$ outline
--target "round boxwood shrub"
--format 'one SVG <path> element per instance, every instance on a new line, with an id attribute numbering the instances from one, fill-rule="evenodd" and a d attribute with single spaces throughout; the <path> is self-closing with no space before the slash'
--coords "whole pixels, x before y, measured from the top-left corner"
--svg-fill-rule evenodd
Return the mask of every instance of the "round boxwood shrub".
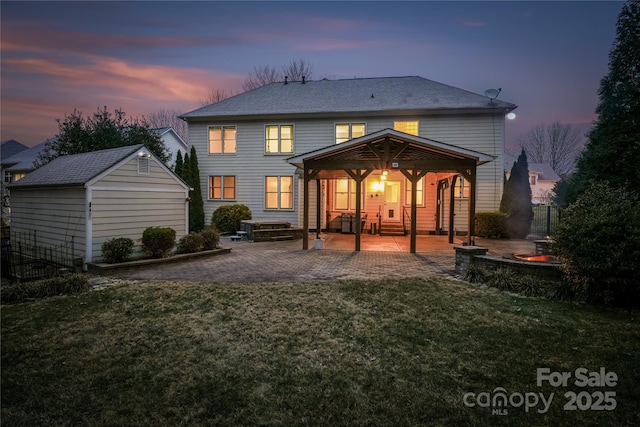
<path id="1" fill-rule="evenodd" d="M 192 232 L 179 239 L 176 250 L 177 253 L 193 253 L 198 252 L 203 250 L 204 244 L 204 238 L 200 233 L 196 232 Z"/>
<path id="2" fill-rule="evenodd" d="M 142 245 L 145 252 L 155 258 L 159 258 L 167 256 L 174 247 L 176 238 L 176 232 L 172 228 L 166 227 L 150 227 L 145 229 L 142 236 Z"/>
<path id="3" fill-rule="evenodd" d="M 500 239 L 501 238 L 508 238 L 509 235 L 508 230 L 506 213 L 497 211 L 499 212 L 478 212 L 475 216 L 475 235 L 483 237 Z"/>
<path id="4" fill-rule="evenodd" d="M 102 254 L 104 259 L 109 263 L 116 263 L 126 261 L 134 251 L 134 243 L 133 239 L 121 237 L 122 238 L 116 238 L 105 241 L 102 245 Z"/>
<path id="5" fill-rule="evenodd" d="M 252 214 L 247 205 L 237 204 L 239 205 L 229 205 L 221 206 L 213 212 L 211 223 L 222 233 L 236 233 L 240 228 L 242 220 L 247 220 L 252 218 Z"/>
<path id="6" fill-rule="evenodd" d="M 604 182 L 594 182 L 577 200 L 564 211 L 556 230 L 554 248 L 555 253 L 560 257 L 566 277 L 572 284 L 578 295 L 594 302 L 622 305 L 640 305 L 640 282 L 637 275 L 640 270 L 640 195 L 623 187 L 613 187 Z"/>
<path id="7" fill-rule="evenodd" d="M 218 248 L 219 239 L 219 235 L 214 228 L 210 226 L 206 226 L 200 233 L 203 239 L 203 250 L 212 250 Z"/>

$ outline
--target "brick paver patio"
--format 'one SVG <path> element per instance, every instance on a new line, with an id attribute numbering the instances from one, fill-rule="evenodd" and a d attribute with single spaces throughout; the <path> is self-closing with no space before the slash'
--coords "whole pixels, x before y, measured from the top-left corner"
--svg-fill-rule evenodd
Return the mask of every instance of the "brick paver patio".
<path id="1" fill-rule="evenodd" d="M 330 234 L 323 235 L 325 239 L 324 250 L 302 250 L 302 241 L 256 242 L 241 241 L 233 242 L 226 237 L 221 240 L 221 247 L 232 249 L 228 254 L 159 265 L 148 266 L 113 274 L 116 278 L 197 281 L 232 283 L 307 282 L 330 280 L 418 277 L 454 275 L 455 253 L 452 245 L 448 244 L 446 236 L 418 236 L 417 254 L 408 253 L 409 237 L 386 237 L 363 235 L 361 252 L 353 251 L 354 239 L 352 235 Z M 530 241 L 497 241 L 477 238 L 476 245 L 489 248 L 489 255 L 501 256 L 516 253 L 530 253 L 535 246 Z M 313 248 L 315 234 L 310 239 L 310 247 Z"/>

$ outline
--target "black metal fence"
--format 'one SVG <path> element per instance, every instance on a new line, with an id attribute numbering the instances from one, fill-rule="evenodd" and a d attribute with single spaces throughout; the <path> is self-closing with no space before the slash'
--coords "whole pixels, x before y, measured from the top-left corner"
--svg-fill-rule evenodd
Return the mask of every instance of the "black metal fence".
<path id="1" fill-rule="evenodd" d="M 53 277 L 75 271 L 76 265 L 74 258 L 74 238 L 60 245 L 44 247 L 38 244 L 36 231 L 21 233 L 11 233 L 10 238 L 2 237 L 2 277 L 11 279 L 30 280 Z"/>
<path id="2" fill-rule="evenodd" d="M 533 206 L 534 216 L 532 220 L 530 234 L 543 237 L 550 237 L 554 235 L 556 227 L 561 217 L 561 210 L 558 206 L 552 205 L 538 205 L 540 206 Z"/>

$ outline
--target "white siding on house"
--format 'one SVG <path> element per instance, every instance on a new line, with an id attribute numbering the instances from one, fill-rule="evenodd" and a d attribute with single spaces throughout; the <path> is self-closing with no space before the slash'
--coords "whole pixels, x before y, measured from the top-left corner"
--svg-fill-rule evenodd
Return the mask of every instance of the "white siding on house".
<path id="1" fill-rule="evenodd" d="M 186 153 L 186 147 L 184 143 L 179 139 L 173 131 L 169 131 L 160 136 L 165 145 L 170 156 L 170 161 L 169 159 L 168 165 L 172 167 L 175 165 L 177 154 L 179 151 L 183 158 Z"/>
<path id="2" fill-rule="evenodd" d="M 265 210 L 264 205 L 264 176 L 282 175 L 293 176 L 296 168 L 286 163 L 286 158 L 335 144 L 335 123 L 366 123 L 366 134 L 393 127 L 394 121 L 419 121 L 419 133 L 422 137 L 495 156 L 495 160 L 477 168 L 477 192 L 476 211 L 498 211 L 502 190 L 503 117 L 499 115 L 483 114 L 468 115 L 398 116 L 371 117 L 354 115 L 350 118 L 309 119 L 273 121 L 229 121 L 190 124 L 190 144 L 197 149 L 205 209 L 206 222 L 210 221 L 213 212 L 218 206 L 236 203 L 249 205 L 254 219 L 279 219 L 289 221 L 295 225 L 302 225 L 302 195 L 299 191 L 301 180 L 294 178 L 294 210 Z M 286 155 L 265 155 L 265 128 L 266 124 L 294 124 L 294 153 Z M 207 129 L 209 125 L 237 125 L 237 152 L 230 155 L 208 155 Z M 236 175 L 236 201 L 208 201 L 208 179 L 210 175 Z M 421 232 L 432 231 L 435 227 L 436 184 L 431 187 L 430 182 L 435 182 L 435 174 L 428 174 L 425 190 L 426 203 L 424 208 L 420 208 L 417 219 Z M 456 229 L 467 229 L 465 206 L 456 215 Z M 375 204 L 374 200 L 365 200 L 365 206 Z M 402 192 L 404 201 L 404 177 Z M 316 204 L 314 194 L 312 203 Z M 372 220 L 369 214 L 368 223 Z"/>
<path id="3" fill-rule="evenodd" d="M 69 242 L 73 236 L 75 257 L 84 257 L 85 243 L 85 193 L 82 187 L 62 188 L 30 189 L 15 188 L 11 190 L 11 200 L 12 214 L 11 233 L 17 233 L 36 232 L 37 240 L 37 245 L 42 247 L 57 246 Z"/>

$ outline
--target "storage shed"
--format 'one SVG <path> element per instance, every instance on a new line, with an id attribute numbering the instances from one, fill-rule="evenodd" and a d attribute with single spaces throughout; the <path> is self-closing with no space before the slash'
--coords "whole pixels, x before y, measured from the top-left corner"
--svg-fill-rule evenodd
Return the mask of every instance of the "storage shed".
<path id="1" fill-rule="evenodd" d="M 12 234 L 37 232 L 37 244 L 45 247 L 63 244 L 73 239 L 74 257 L 83 258 L 84 262 L 99 261 L 102 255 L 101 246 L 106 240 L 119 237 L 127 237 L 136 241 L 136 250 L 141 250 L 141 237 L 144 230 L 150 226 L 172 227 L 176 232 L 177 240 L 188 233 L 188 199 L 189 187 L 143 145 L 137 145 L 58 157 L 10 186 Z"/>

